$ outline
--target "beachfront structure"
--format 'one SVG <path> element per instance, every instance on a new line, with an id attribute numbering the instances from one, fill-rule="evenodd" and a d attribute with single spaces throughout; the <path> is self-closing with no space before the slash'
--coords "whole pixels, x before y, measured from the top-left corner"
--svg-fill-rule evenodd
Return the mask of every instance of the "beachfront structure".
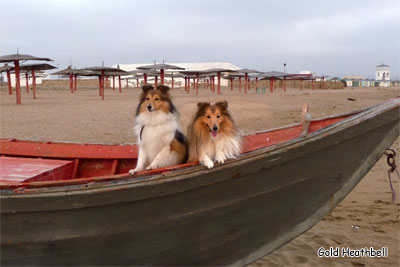
<path id="1" fill-rule="evenodd" d="M 230 63 L 212 62 L 205 62 L 203 63 L 168 63 L 168 64 L 180 67 L 185 69 L 185 71 L 200 71 L 214 69 L 221 69 L 238 70 L 241 68 Z M 135 70 L 139 67 L 146 65 L 151 65 L 154 63 L 141 63 L 137 64 L 116 64 L 112 66 L 115 67 L 119 65 L 121 69 L 122 69 L 129 72 Z M 225 79 L 221 79 L 221 85 L 224 86 L 228 86 L 229 80 Z M 168 73 L 177 73 L 180 71 L 178 70 L 168 70 Z M 183 83 L 184 80 L 181 78 L 176 78 L 177 82 L 179 82 Z"/>
<path id="2" fill-rule="evenodd" d="M 377 66 L 376 67 L 376 76 L 375 80 L 379 83 L 379 86 L 385 87 L 389 87 L 390 85 L 390 65 L 381 64 Z"/>
<path id="3" fill-rule="evenodd" d="M 381 64 L 377 66 L 376 67 L 376 81 L 389 81 L 390 79 L 390 67 L 389 65 Z"/>

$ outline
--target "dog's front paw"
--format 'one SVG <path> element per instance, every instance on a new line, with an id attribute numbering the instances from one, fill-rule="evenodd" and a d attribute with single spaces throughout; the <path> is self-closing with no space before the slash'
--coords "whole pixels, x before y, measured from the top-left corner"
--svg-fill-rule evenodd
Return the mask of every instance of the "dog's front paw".
<path id="1" fill-rule="evenodd" d="M 151 164 L 145 169 L 148 170 L 157 169 L 157 166 L 153 165 L 155 164 Z"/>
<path id="2" fill-rule="evenodd" d="M 133 169 L 129 170 L 129 175 L 133 175 L 139 171 L 136 167 L 135 169 Z"/>
<path id="3" fill-rule="evenodd" d="M 223 162 L 227 159 L 226 158 L 224 154 L 220 154 L 216 156 L 216 161 L 219 163 L 225 163 Z"/>
<path id="4" fill-rule="evenodd" d="M 214 167 L 214 163 L 210 160 L 208 159 L 202 164 L 205 166 L 209 169 L 213 168 Z"/>

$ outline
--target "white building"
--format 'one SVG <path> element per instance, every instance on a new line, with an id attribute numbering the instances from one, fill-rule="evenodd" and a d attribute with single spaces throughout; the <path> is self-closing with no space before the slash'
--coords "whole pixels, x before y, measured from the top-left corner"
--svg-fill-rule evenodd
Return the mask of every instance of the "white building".
<path id="1" fill-rule="evenodd" d="M 389 81 L 390 79 L 390 66 L 388 65 L 382 64 L 377 66 L 376 67 L 376 81 Z"/>

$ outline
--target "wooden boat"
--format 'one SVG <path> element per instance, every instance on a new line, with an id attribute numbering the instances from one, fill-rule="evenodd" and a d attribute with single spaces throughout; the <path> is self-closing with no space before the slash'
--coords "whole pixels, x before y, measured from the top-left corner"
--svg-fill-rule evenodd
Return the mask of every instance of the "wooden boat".
<path id="1" fill-rule="evenodd" d="M 125 173 L 136 164 L 137 150 L 134 145 L 117 146 L 81 144 L 43 143 L 5 139 L 0 140 L 2 160 L 19 160 L 23 162 L 16 171 L 23 171 L 37 165 L 47 166 L 54 160 L 53 169 L 26 177 L 1 181 L 1 265 L 244 265 L 268 254 L 307 230 L 320 220 L 345 197 L 391 145 L 399 135 L 400 98 L 359 111 L 310 121 L 309 128 L 304 128 L 307 122 L 245 136 L 245 146 L 240 157 L 222 164 L 218 164 L 211 170 L 196 164 L 186 164 L 139 174 L 133 178 Z M 38 165 L 24 162 L 29 160 L 36 161 Z"/>

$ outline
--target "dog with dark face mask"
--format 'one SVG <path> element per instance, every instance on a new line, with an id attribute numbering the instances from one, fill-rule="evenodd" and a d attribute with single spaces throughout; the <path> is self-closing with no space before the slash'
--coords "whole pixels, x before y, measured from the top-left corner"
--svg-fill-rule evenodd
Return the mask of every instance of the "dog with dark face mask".
<path id="1" fill-rule="evenodd" d="M 137 172 L 144 170 L 156 169 L 180 164 L 186 162 L 187 158 L 187 142 L 185 137 L 180 130 L 178 122 L 178 115 L 175 107 L 169 94 L 169 87 L 161 85 L 156 88 L 150 85 L 146 85 L 142 87 L 142 92 L 136 112 L 135 123 L 134 129 L 139 147 L 139 153 L 136 168 L 129 171 L 131 175 Z"/>

